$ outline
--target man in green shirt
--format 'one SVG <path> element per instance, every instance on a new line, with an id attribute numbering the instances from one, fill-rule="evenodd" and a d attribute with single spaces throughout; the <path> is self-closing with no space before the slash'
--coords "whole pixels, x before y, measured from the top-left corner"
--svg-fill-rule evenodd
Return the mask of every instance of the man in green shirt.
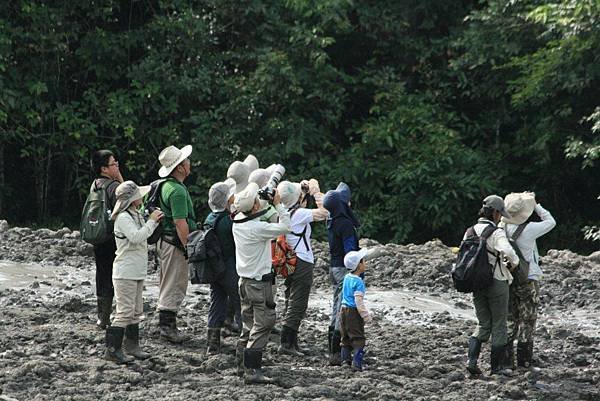
<path id="1" fill-rule="evenodd" d="M 160 336 L 174 343 L 180 343 L 186 339 L 177 328 L 176 322 L 177 312 L 186 294 L 189 277 L 188 263 L 184 252 L 188 234 L 196 229 L 194 208 L 189 192 L 183 182 L 190 174 L 191 164 L 188 158 L 192 151 L 191 144 L 179 149 L 174 146 L 169 146 L 162 151 L 158 158 L 162 166 L 159 171 L 159 176 L 168 180 L 161 185 L 160 200 L 160 208 L 164 213 L 164 217 L 161 223 L 163 227 L 163 233 L 157 245 L 161 264 L 159 279 L 159 296 L 158 303 Z"/>

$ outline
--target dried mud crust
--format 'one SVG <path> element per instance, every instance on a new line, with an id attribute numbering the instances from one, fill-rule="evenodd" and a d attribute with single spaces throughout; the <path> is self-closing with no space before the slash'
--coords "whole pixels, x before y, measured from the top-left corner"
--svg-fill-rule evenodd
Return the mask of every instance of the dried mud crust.
<path id="1" fill-rule="evenodd" d="M 118 366 L 103 360 L 104 333 L 94 328 L 95 299 L 93 286 L 94 268 L 91 248 L 79 240 L 77 232 L 9 228 L 0 221 L 0 262 L 37 263 L 54 274 L 47 279 L 34 279 L 26 286 L 0 289 L 0 399 L 35 400 L 206 400 L 493 400 L 516 399 L 561 400 L 600 400 L 600 343 L 597 320 L 600 309 L 600 253 L 582 256 L 566 251 L 551 251 L 542 259 L 546 273 L 542 287 L 542 303 L 535 350 L 543 368 L 539 374 L 520 369 L 510 378 L 472 377 L 465 372 L 466 340 L 474 328 L 474 321 L 445 312 L 431 312 L 404 304 L 375 309 L 375 323 L 367 328 L 368 341 L 365 371 L 355 374 L 348 369 L 326 366 L 329 287 L 327 267 L 327 244 L 314 243 L 316 258 L 315 283 L 307 316 L 300 330 L 300 345 L 309 352 L 305 357 L 295 358 L 276 354 L 278 339 L 274 334 L 266 350 L 264 364 L 266 372 L 277 379 L 277 385 L 247 387 L 236 374 L 234 353 L 236 338 L 223 338 L 223 355 L 206 356 L 206 320 L 208 309 L 208 287 L 191 286 L 180 314 L 180 326 L 192 339 L 181 345 L 171 345 L 158 339 L 156 307 L 156 272 L 149 274 L 145 296 L 146 319 L 141 323 L 143 347 L 154 357 L 128 366 Z M 455 308 L 471 310 L 471 298 L 456 293 L 452 288 L 449 273 L 454 258 L 449 249 L 437 240 L 421 245 L 385 245 L 381 256 L 368 264 L 367 285 L 379 292 L 410 291 L 443 300 Z M 482 369 L 489 372 L 489 347 L 484 345 L 480 361 Z M 366 240 L 362 245 L 379 246 L 376 242 Z M 390 318 L 394 314 L 404 316 L 401 320 Z M 278 313 L 283 304 L 278 298 Z"/>

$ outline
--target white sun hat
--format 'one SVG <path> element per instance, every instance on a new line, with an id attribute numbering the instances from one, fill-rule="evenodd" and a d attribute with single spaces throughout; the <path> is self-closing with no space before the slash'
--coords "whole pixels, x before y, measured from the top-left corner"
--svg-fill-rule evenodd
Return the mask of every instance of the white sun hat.
<path id="1" fill-rule="evenodd" d="M 172 145 L 164 149 L 163 149 L 159 155 L 158 159 L 161 164 L 158 174 L 162 178 L 167 177 L 179 164 L 189 157 L 192 152 L 192 145 L 187 145 L 180 149 Z"/>
<path id="2" fill-rule="evenodd" d="M 519 225 L 525 222 L 532 214 L 536 206 L 535 193 L 531 192 L 523 192 L 521 193 L 511 193 L 507 195 L 504 200 L 506 211 L 510 214 L 510 218 L 504 217 L 503 216 L 502 221 L 507 224 L 512 224 Z"/>

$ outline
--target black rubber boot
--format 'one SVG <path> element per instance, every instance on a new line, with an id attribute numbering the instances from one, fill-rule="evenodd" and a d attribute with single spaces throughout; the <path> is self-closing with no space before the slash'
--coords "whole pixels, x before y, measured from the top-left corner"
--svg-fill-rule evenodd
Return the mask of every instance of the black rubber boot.
<path id="1" fill-rule="evenodd" d="M 478 366 L 478 359 L 480 354 L 482 342 L 475 337 L 470 337 L 468 344 L 468 360 L 467 369 L 471 374 L 478 375 L 482 374 L 481 370 Z"/>
<path id="2" fill-rule="evenodd" d="M 515 369 L 514 347 L 514 341 L 509 341 L 506 347 L 506 363 L 507 367 L 511 369 Z"/>
<path id="3" fill-rule="evenodd" d="M 169 341 L 177 344 L 181 343 L 187 339 L 177 328 L 176 321 L 176 312 L 171 311 L 159 310 L 159 319 L 160 337 Z"/>
<path id="4" fill-rule="evenodd" d="M 302 355 L 294 348 L 294 340 L 295 334 L 294 330 L 287 326 L 283 326 L 281 331 L 280 340 L 280 345 L 278 348 L 278 354 L 286 354 L 294 356 L 298 356 Z"/>
<path id="5" fill-rule="evenodd" d="M 341 339 L 341 335 L 339 331 L 334 330 L 331 337 L 331 343 L 329 359 L 329 366 L 341 366 L 341 344 L 340 346 Z"/>
<path id="6" fill-rule="evenodd" d="M 507 359 L 507 345 L 493 347 L 492 345 L 490 358 L 491 372 L 492 375 L 497 374 L 501 374 L 506 376 L 510 376 L 512 372 L 508 366 Z"/>
<path id="7" fill-rule="evenodd" d="M 112 305 L 113 297 L 103 297 L 97 296 L 97 321 L 96 323 L 97 327 L 103 330 L 107 328 L 110 324 L 110 316 L 112 312 Z"/>
<path id="8" fill-rule="evenodd" d="M 244 365 L 245 369 L 244 378 L 244 382 L 247 384 L 273 384 L 274 380 L 268 377 L 264 376 L 262 369 L 262 350 L 252 349 L 245 348 L 244 353 Z"/>
<path id="9" fill-rule="evenodd" d="M 221 328 L 208 328 L 207 333 L 207 354 L 211 355 L 215 355 L 220 354 L 221 350 L 220 343 L 221 332 Z"/>
<path id="10" fill-rule="evenodd" d="M 139 324 L 128 325 L 125 329 L 125 337 L 123 343 L 123 348 L 125 353 L 138 359 L 143 360 L 148 359 L 151 355 L 145 352 L 141 349 L 139 344 L 140 340 L 139 331 Z"/>
<path id="11" fill-rule="evenodd" d="M 298 331 L 295 331 L 293 332 L 292 345 L 295 351 L 301 356 L 308 354 L 308 350 L 300 348 L 298 344 Z"/>
<path id="12" fill-rule="evenodd" d="M 334 328 L 333 326 L 329 326 L 328 329 L 328 351 L 331 352 L 332 336 L 333 336 Z"/>
<path id="13" fill-rule="evenodd" d="M 528 349 L 527 355 L 527 359 L 529 363 L 529 366 L 535 366 L 539 367 L 539 362 L 536 362 L 533 357 L 534 352 L 533 348 L 534 344 L 532 339 L 531 341 L 527 342 L 527 351 Z"/>
<path id="14" fill-rule="evenodd" d="M 342 366 L 348 366 L 348 367 L 352 365 L 352 347 L 348 346 L 342 346 L 341 349 L 341 360 Z"/>
<path id="15" fill-rule="evenodd" d="M 533 342 L 529 343 L 530 342 L 517 342 L 517 367 L 523 367 L 527 368 L 531 366 L 532 358 L 532 354 Z"/>
<path id="16" fill-rule="evenodd" d="M 109 326 L 106 330 L 106 344 L 105 359 L 111 361 L 115 362 L 118 364 L 124 364 L 132 362 L 133 358 L 124 354 L 122 350 L 122 345 L 125 329 L 121 327 L 117 327 Z"/>

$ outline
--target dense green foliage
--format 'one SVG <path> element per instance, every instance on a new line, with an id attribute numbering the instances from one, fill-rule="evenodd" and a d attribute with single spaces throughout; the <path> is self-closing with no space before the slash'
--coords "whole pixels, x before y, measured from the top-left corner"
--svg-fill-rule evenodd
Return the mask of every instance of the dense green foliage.
<path id="1" fill-rule="evenodd" d="M 253 152 L 263 165 L 281 161 L 293 179 L 316 177 L 327 190 L 343 179 L 355 190 L 353 204 L 363 222 L 362 235 L 385 241 L 420 242 L 436 237 L 456 245 L 465 227 L 475 219 L 483 196 L 531 189 L 560 222 L 544 246 L 589 251 L 595 246 L 583 238 L 583 228 L 598 222 L 598 169 L 600 118 L 600 3 L 596 0 L 547 1 L 325 0 L 147 0 L 51 1 L 17 0 L 5 4 L 0 13 L 0 215 L 14 223 L 54 222 L 76 225 L 90 179 L 89 154 L 97 148 L 112 148 L 118 155 L 124 177 L 144 184 L 154 179 L 159 166 L 156 155 L 167 145 L 194 144 L 193 175 L 188 182 L 201 216 L 206 212 L 206 192 L 211 183 L 224 178 L 228 164 Z M 587 236 L 599 237 L 593 228 Z"/>

